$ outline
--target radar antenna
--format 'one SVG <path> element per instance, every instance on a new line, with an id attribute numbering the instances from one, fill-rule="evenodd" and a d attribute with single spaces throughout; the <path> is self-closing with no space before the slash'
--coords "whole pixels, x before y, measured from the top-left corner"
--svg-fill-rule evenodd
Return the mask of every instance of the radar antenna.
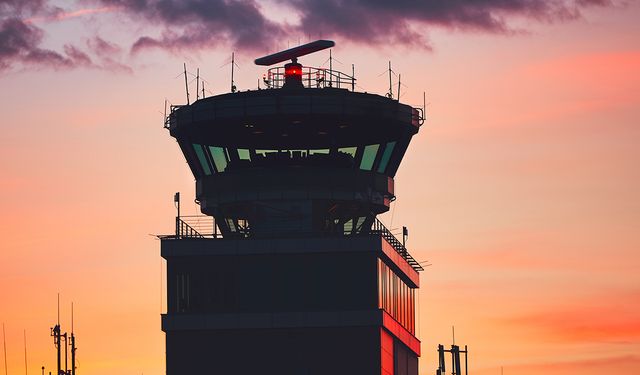
<path id="1" fill-rule="evenodd" d="M 319 40 L 279 52 L 256 59 L 255 62 L 258 65 L 268 66 L 291 59 L 291 62 L 286 64 L 284 68 L 284 83 L 283 88 L 301 89 L 305 87 L 302 82 L 303 71 L 303 67 L 297 60 L 297 58 L 318 51 L 333 47 L 336 44 L 332 41 L 326 40 Z M 265 84 L 269 87 L 270 80 L 265 80 Z M 310 71 L 309 74 L 309 80 L 310 78 Z"/>
<path id="2" fill-rule="evenodd" d="M 335 42 L 328 40 L 319 40 L 279 52 L 256 59 L 255 60 L 255 64 L 264 66 L 268 66 L 288 60 L 292 60 L 292 62 L 297 62 L 297 58 L 306 55 L 335 46 Z"/>

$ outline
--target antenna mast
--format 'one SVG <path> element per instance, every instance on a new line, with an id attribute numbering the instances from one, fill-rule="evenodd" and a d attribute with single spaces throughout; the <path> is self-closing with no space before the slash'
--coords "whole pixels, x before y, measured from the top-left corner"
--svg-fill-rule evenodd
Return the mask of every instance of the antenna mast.
<path id="1" fill-rule="evenodd" d="M 236 92 L 236 87 L 234 81 L 234 69 L 235 61 L 234 52 L 232 52 L 231 68 L 231 92 L 234 93 Z"/>
<path id="2" fill-rule="evenodd" d="M 61 375 L 61 331 L 59 319 L 59 292 L 57 298 L 58 302 L 57 307 L 58 313 L 57 323 L 51 330 L 51 335 L 54 339 L 54 345 L 56 349 L 57 367 L 57 375 Z"/>
<path id="3" fill-rule="evenodd" d="M 398 82 L 397 97 L 398 101 L 400 100 L 400 96 L 401 80 L 401 74 L 398 74 Z"/>
<path id="4" fill-rule="evenodd" d="M 75 375 L 76 367 L 75 363 L 76 351 L 75 339 L 74 330 L 74 316 L 73 301 L 71 304 L 71 333 L 70 337 L 71 353 L 71 375 Z"/>
<path id="5" fill-rule="evenodd" d="M 355 67 L 353 63 L 352 65 L 352 75 L 351 79 L 352 83 L 352 92 L 355 91 Z"/>
<path id="6" fill-rule="evenodd" d="M 329 87 L 332 87 L 333 74 L 332 69 L 332 51 L 331 49 L 329 50 L 330 54 L 329 60 L 330 66 L 329 73 L 330 71 L 329 82 Z"/>
<path id="7" fill-rule="evenodd" d="M 197 68 L 196 83 L 196 100 L 200 99 L 199 98 L 199 79 L 200 81 L 199 72 L 199 68 Z"/>
<path id="8" fill-rule="evenodd" d="M 189 94 L 188 81 L 187 76 L 186 63 L 184 63 L 184 71 L 185 83 L 186 93 L 187 105 L 191 104 L 190 103 Z"/>
<path id="9" fill-rule="evenodd" d="M 391 61 L 388 62 L 389 68 L 388 66 L 389 84 L 389 91 L 387 95 L 388 98 L 393 99 L 392 84 L 392 76 Z"/>

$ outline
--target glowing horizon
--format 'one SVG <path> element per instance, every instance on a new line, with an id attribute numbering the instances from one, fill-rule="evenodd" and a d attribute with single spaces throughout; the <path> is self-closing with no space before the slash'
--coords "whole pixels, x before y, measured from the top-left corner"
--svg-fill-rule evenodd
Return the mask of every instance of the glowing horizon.
<path id="1" fill-rule="evenodd" d="M 469 346 L 471 374 L 520 374 L 525 375 L 640 371 L 640 230 L 640 167 L 640 45 L 639 4 L 579 8 L 581 14 L 559 19 L 540 12 L 530 19 L 523 13 L 500 11 L 507 30 L 490 29 L 488 25 L 413 18 L 404 13 L 393 14 L 394 19 L 408 19 L 406 34 L 399 30 L 388 36 L 398 44 L 386 45 L 385 33 L 372 26 L 369 42 L 351 36 L 347 25 L 337 25 L 333 52 L 335 69 L 350 71 L 354 62 L 360 90 L 384 95 L 387 90 L 386 63 L 391 60 L 395 71 L 402 74 L 402 102 L 420 107 L 426 90 L 428 119 L 410 145 L 395 180 L 398 199 L 381 219 L 390 228 L 409 226 L 408 249 L 415 258 L 433 263 L 422 273 L 418 304 L 417 336 L 422 342 L 421 375 L 435 373 L 437 344 L 451 345 L 451 327 L 456 326 L 456 343 Z M 184 34 L 166 34 L 171 25 L 163 18 L 143 12 L 145 23 L 133 26 L 128 19 L 137 15 L 130 7 L 113 8 L 117 1 L 97 0 L 91 2 L 59 1 L 57 7 L 22 18 L 44 17 L 32 22 L 42 39 L 28 51 L 48 54 L 49 62 L 4 54 L 0 36 L 0 105 L 3 115 L 0 154 L 0 204 L 4 211 L 0 219 L 0 321 L 6 324 L 8 374 L 24 373 L 23 333 L 26 328 L 29 374 L 40 374 L 43 364 L 49 372 L 56 363 L 50 331 L 56 320 L 56 294 L 60 292 L 62 330 L 70 330 L 70 304 L 73 300 L 80 373 L 164 373 L 164 340 L 159 315 L 164 309 L 159 243 L 152 235 L 173 231 L 173 192 L 183 193 L 183 214 L 197 214 L 192 175 L 173 139 L 162 128 L 164 99 L 176 104 L 184 102 L 183 61 L 192 73 L 198 66 L 207 83 L 208 95 L 230 91 L 228 58 L 238 45 L 236 83 L 241 90 L 254 89 L 265 69 L 253 65 L 253 59 L 288 43 L 282 29 L 312 40 L 295 25 L 306 13 L 285 13 L 286 22 L 262 25 L 278 35 L 279 46 L 255 46 L 243 39 L 199 40 L 203 47 L 192 52 L 169 44 Z M 277 17 L 288 2 L 264 2 L 260 11 L 267 20 Z M 324 66 L 329 52 L 301 58 L 302 65 Z M 420 38 L 406 42 L 422 25 L 430 31 Z"/>

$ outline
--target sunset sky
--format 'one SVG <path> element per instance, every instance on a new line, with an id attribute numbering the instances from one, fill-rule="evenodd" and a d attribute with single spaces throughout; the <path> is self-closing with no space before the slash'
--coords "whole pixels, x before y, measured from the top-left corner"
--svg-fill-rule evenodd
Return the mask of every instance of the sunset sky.
<path id="1" fill-rule="evenodd" d="M 79 374 L 164 374 L 164 335 L 160 329 L 160 314 L 165 308 L 160 243 L 153 235 L 173 231 L 173 192 L 182 192 L 184 214 L 196 214 L 194 180 L 175 142 L 162 127 L 165 98 L 172 104 L 184 103 L 183 61 L 191 74 L 199 67 L 209 95 L 229 92 L 231 51 L 236 52 L 238 89 L 254 89 L 264 70 L 252 64 L 255 57 L 319 38 L 335 40 L 334 68 L 348 72 L 354 63 L 360 91 L 385 94 L 387 60 L 402 77 L 402 102 L 420 107 L 426 91 L 428 119 L 414 139 L 396 177 L 397 199 L 382 220 L 395 231 L 406 224 L 410 234 L 407 246 L 416 259 L 432 263 L 420 276 L 418 336 L 422 343 L 420 375 L 435 374 L 437 344 L 451 345 L 451 327 L 455 325 L 456 343 L 469 345 L 471 375 L 506 374 L 640 374 L 640 4 L 632 0 L 434 0 L 430 1 L 198 0 L 0 0 L 0 321 L 5 323 L 9 375 L 25 373 L 23 333 L 26 329 L 29 374 L 55 370 L 55 352 L 49 330 L 56 321 L 56 294 L 60 292 L 62 329 L 70 330 L 70 303 L 74 301 Z M 327 51 L 299 59 L 303 65 L 327 66 Z"/>

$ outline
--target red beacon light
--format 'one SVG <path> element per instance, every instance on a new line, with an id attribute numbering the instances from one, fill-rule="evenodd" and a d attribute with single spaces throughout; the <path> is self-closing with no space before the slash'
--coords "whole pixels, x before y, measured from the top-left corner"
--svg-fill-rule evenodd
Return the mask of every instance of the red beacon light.
<path id="1" fill-rule="evenodd" d="M 287 64 L 285 68 L 285 77 L 293 77 L 297 76 L 301 77 L 302 75 L 302 66 L 299 64 Z"/>
<path id="2" fill-rule="evenodd" d="M 294 61 L 285 65 L 285 72 L 284 74 L 285 78 L 285 82 L 282 88 L 303 88 L 302 79 L 302 65 L 294 60 Z"/>

